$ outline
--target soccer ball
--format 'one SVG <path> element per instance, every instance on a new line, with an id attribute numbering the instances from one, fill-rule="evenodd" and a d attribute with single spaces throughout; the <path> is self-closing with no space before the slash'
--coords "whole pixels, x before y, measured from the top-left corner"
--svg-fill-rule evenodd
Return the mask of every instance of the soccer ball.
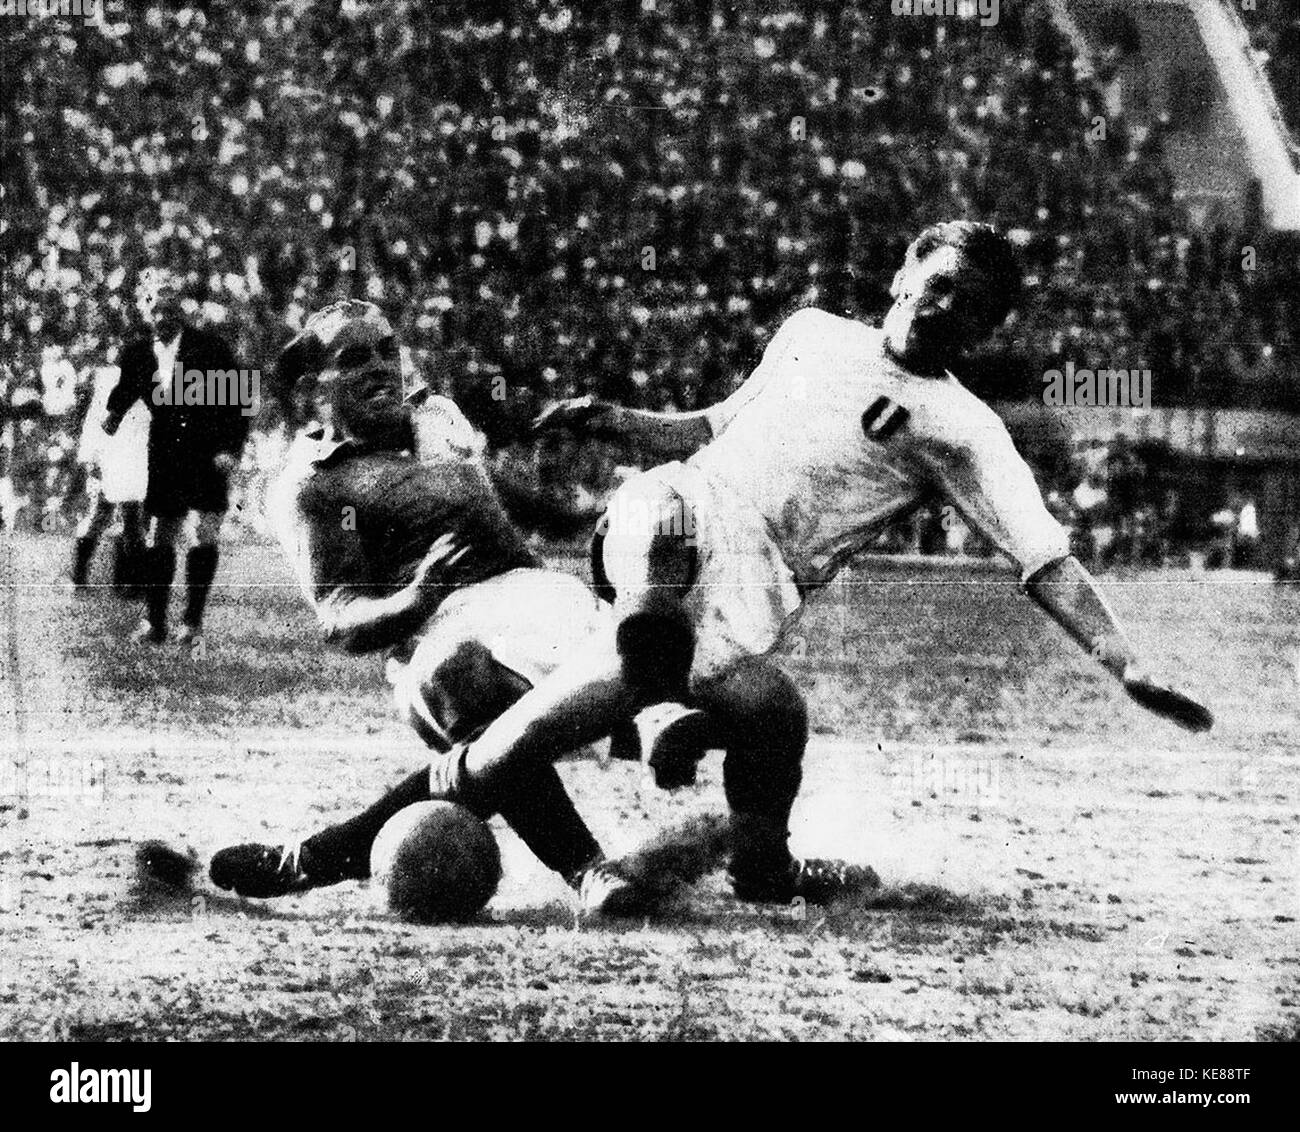
<path id="1" fill-rule="evenodd" d="M 497 890 L 501 874 L 499 847 L 489 827 L 468 809 L 446 801 L 426 801 L 405 808 L 386 823 L 371 849 L 371 877 L 387 885 L 388 907 L 404 919 L 420 923 L 438 923 L 468 920 L 484 907 Z"/>

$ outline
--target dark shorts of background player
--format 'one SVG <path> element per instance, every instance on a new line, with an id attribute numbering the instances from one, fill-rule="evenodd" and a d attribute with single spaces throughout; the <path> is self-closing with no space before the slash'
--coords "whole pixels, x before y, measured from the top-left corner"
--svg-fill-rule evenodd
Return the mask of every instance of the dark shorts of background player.
<path id="1" fill-rule="evenodd" d="M 191 511 L 210 513 L 224 513 L 228 507 L 229 494 L 228 475 L 214 467 L 202 468 L 179 462 L 171 462 L 165 465 L 151 463 L 144 506 L 147 513 L 160 518 L 181 518 Z"/>

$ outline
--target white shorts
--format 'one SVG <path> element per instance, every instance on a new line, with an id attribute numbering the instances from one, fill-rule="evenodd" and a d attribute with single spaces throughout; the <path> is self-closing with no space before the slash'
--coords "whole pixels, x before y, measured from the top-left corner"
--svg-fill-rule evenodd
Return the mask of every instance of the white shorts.
<path id="1" fill-rule="evenodd" d="M 412 711 L 427 718 L 423 683 L 467 642 L 484 645 L 497 662 L 535 684 L 580 652 L 601 628 L 612 632 L 612 612 L 581 580 L 569 574 L 548 569 L 520 568 L 455 591 L 439 607 L 420 632 L 409 662 L 390 658 L 386 669 L 400 714 L 405 717 Z"/>
<path id="2" fill-rule="evenodd" d="M 138 402 L 128 410 L 115 434 L 109 437 L 97 424 L 89 425 L 83 434 L 81 448 L 86 462 L 98 465 L 103 496 L 110 503 L 139 502 L 145 498 L 147 489 L 148 447 L 150 420 L 148 408 Z"/>
<path id="3" fill-rule="evenodd" d="M 660 498 L 666 486 L 687 504 L 681 535 L 698 550 L 697 572 L 682 601 L 696 634 L 692 680 L 714 678 L 743 657 L 764 655 L 773 650 L 796 620 L 803 603 L 792 574 L 760 515 L 736 501 L 733 488 L 693 465 L 672 462 L 631 478 L 611 496 L 600 559 L 608 582 L 619 595 L 626 595 L 644 579 L 644 563 L 657 527 L 647 501 Z"/>
<path id="4" fill-rule="evenodd" d="M 561 571 L 535 568 L 518 568 L 486 581 L 463 588 L 444 601 L 421 633 L 422 642 L 431 639 L 448 646 L 472 638 L 487 646 L 496 659 L 534 684 L 576 655 L 599 629 L 612 624 L 612 612 L 579 578 Z"/>

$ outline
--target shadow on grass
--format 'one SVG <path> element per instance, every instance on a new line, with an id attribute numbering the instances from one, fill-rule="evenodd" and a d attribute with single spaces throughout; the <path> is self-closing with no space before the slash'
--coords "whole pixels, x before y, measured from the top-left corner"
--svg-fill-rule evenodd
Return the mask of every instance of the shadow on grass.
<path id="1" fill-rule="evenodd" d="M 987 909 L 989 901 L 956 893 L 937 885 L 918 883 L 906 883 L 899 885 L 884 886 L 856 906 L 862 910 L 904 912 L 924 918 L 967 920 L 980 917 Z"/>
<path id="2" fill-rule="evenodd" d="M 1289 1016 L 1276 1023 L 1262 1026 L 1257 1030 L 1257 1037 L 1258 1041 L 1291 1043 L 1300 1042 L 1300 1017 Z"/>
<path id="3" fill-rule="evenodd" d="M 835 934 L 873 933 L 894 913 L 915 921 L 978 924 L 1004 910 L 1005 901 L 995 897 L 981 898 L 955 893 L 940 886 L 910 883 L 880 889 L 824 906 L 748 903 L 735 900 L 722 884 L 682 891 L 647 915 L 605 920 L 595 918 L 578 921 L 573 909 L 557 902 L 537 907 L 503 910 L 492 913 L 489 923 L 510 927 L 539 929 L 580 926 L 583 931 L 628 932 L 648 929 L 761 927 L 789 931 L 828 930 Z"/>
<path id="4" fill-rule="evenodd" d="M 187 891 L 147 883 L 132 885 L 122 905 L 122 911 L 130 919 L 168 921 L 183 918 L 216 920 L 223 917 L 276 922 L 313 921 L 323 919 L 318 915 L 286 910 L 269 903 L 247 900 L 241 897 L 198 888 Z"/>

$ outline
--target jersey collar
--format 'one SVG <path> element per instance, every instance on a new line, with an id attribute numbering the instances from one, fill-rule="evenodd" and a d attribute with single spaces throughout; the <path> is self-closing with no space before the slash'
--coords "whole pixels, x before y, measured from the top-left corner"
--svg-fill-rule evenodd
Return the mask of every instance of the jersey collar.
<path id="1" fill-rule="evenodd" d="M 305 459 L 313 465 L 325 466 L 350 453 L 355 453 L 360 447 L 357 441 L 332 425 L 314 421 L 304 428 L 300 434 L 299 441 L 304 450 Z"/>
<path id="2" fill-rule="evenodd" d="M 315 466 L 324 467 L 375 449 L 374 445 L 369 445 L 353 436 L 345 430 L 334 425 L 313 421 L 300 432 L 298 443 L 304 448 L 304 458 Z M 394 452 L 408 452 L 408 448 L 393 448 Z"/>

